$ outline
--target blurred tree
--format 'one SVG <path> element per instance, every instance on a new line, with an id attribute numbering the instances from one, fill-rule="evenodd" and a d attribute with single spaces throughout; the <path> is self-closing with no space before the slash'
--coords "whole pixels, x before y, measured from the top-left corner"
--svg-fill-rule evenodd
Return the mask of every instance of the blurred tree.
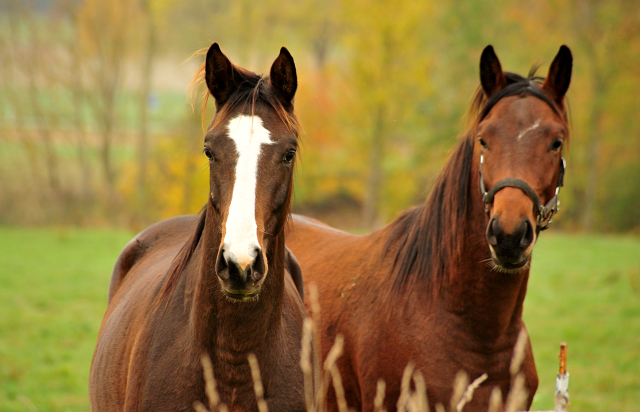
<path id="1" fill-rule="evenodd" d="M 617 0 L 586 0 L 568 4 L 572 8 L 568 11 L 572 17 L 572 27 L 578 44 L 585 57 L 585 64 L 591 81 L 591 102 L 586 126 L 584 130 L 587 144 L 586 164 L 587 168 L 587 180 L 584 191 L 584 211 L 582 225 L 583 229 L 589 231 L 594 229 L 598 206 L 598 190 L 606 180 L 601 175 L 604 168 L 610 168 L 612 162 L 601 159 L 602 145 L 607 143 L 603 137 L 624 125 L 623 119 L 615 124 L 606 123 L 607 112 L 614 99 L 622 96 L 611 96 L 617 82 L 632 74 L 626 70 L 640 64 L 639 52 L 640 34 L 640 5 L 637 1 Z M 636 127 L 633 134 L 639 135 L 640 130 Z M 636 138 L 635 151 L 640 150 Z M 636 81 L 635 90 L 640 91 Z"/>
<path id="2" fill-rule="evenodd" d="M 89 156 L 89 148 L 87 122 L 83 116 L 87 95 L 87 87 L 83 73 L 83 60 L 80 37 L 77 32 L 78 28 L 79 10 L 75 0 L 59 0 L 60 12 L 68 18 L 68 30 L 64 31 L 66 35 L 61 36 L 60 45 L 63 53 L 69 56 L 67 67 L 60 81 L 61 86 L 69 91 L 70 101 L 72 108 L 71 113 L 73 129 L 70 134 L 75 136 L 76 155 L 80 171 L 80 201 L 84 207 L 90 208 L 94 200 L 93 173 Z"/>
<path id="3" fill-rule="evenodd" d="M 640 160 L 640 127 L 635 120 L 640 104 L 635 97 L 640 93 L 640 25 L 640 3 L 628 0 L 555 0 L 533 4 L 515 1 L 512 5 L 512 15 L 526 22 L 525 27 L 528 37 L 539 38 L 542 30 L 548 40 L 544 44 L 549 50 L 547 54 L 553 53 L 559 44 L 568 43 L 574 54 L 574 73 L 570 93 L 574 123 L 575 135 L 571 168 L 576 171 L 569 181 L 569 187 L 574 189 L 570 208 L 576 222 L 584 230 L 611 229 L 612 209 L 620 212 L 625 209 L 613 203 L 622 185 L 607 185 L 613 175 L 627 169 Z M 634 210 L 626 210 L 627 214 L 634 216 Z M 640 227 L 640 220 L 630 226 Z M 640 202 L 640 192 L 634 196 Z"/>
<path id="4" fill-rule="evenodd" d="M 431 81 L 428 77 L 429 61 L 421 40 L 426 37 L 426 32 L 430 26 L 431 4 L 427 2 L 401 2 L 381 0 L 375 2 L 355 1 L 342 4 L 346 30 L 344 42 L 350 53 L 346 78 L 346 89 L 343 95 L 343 126 L 348 136 L 350 153 L 354 155 L 361 153 L 366 160 L 363 169 L 365 182 L 362 214 L 365 227 L 374 227 L 384 222 L 385 217 L 381 213 L 381 196 L 387 172 L 386 159 L 397 147 L 409 144 L 410 124 L 415 121 L 416 109 L 430 91 Z M 396 187 L 408 182 L 393 182 Z"/>
<path id="5" fill-rule="evenodd" d="M 51 39 L 47 33 L 48 24 L 42 24 L 29 15 L 29 4 L 18 2 L 10 2 L 17 19 L 8 19 L 8 44 L 13 47 L 11 51 L 15 70 L 11 73 L 15 75 L 20 75 L 21 79 L 13 78 L 13 81 L 19 81 L 26 89 L 13 95 L 13 106 L 22 114 L 26 109 L 31 115 L 32 127 L 38 131 L 34 134 L 21 129 L 22 140 L 26 147 L 31 146 L 27 151 L 33 155 L 35 149 L 32 145 L 34 140 L 39 140 L 44 153 L 45 178 L 55 197 L 59 197 L 61 187 L 60 183 L 59 160 L 54 148 L 52 133 L 53 128 L 51 123 L 55 121 L 55 117 L 51 116 L 41 95 L 37 89 L 49 83 L 55 83 L 56 69 L 42 70 L 38 62 L 42 60 L 56 61 L 55 56 L 51 52 Z"/>
<path id="6" fill-rule="evenodd" d="M 557 223 L 566 228 L 621 230 L 640 228 L 636 205 L 640 200 L 640 187 L 635 183 L 640 155 L 640 127 L 635 120 L 640 104 L 635 97 L 640 91 L 640 3 L 629 0 L 549 0 L 545 2 L 460 0 L 420 2 L 301 0 L 294 4 L 280 0 L 257 2 L 228 0 L 178 2 L 174 0 L 10 0 L 0 5 L 0 115 L 2 172 L 0 219 L 20 215 L 27 221 L 89 221 L 105 214 L 128 214 L 145 223 L 143 198 L 162 207 L 162 216 L 196 210 L 202 205 L 197 194 L 200 182 L 198 148 L 185 145 L 187 141 L 201 145 L 201 131 L 178 131 L 181 91 L 164 81 L 176 79 L 172 70 L 195 50 L 218 41 L 234 62 L 255 71 L 266 71 L 281 45 L 288 46 L 296 61 L 300 81 L 295 106 L 304 127 L 302 153 L 297 172 L 295 206 L 309 212 L 332 211 L 345 227 L 378 226 L 412 204 L 421 202 L 463 127 L 462 116 L 478 83 L 478 58 L 485 44 L 494 44 L 505 69 L 525 74 L 535 60 L 548 63 L 561 43 L 569 44 L 575 56 L 574 75 L 570 92 L 574 134 L 562 210 Z M 149 94 L 159 95 L 159 112 L 149 111 Z M 184 178 L 168 191 L 158 190 L 157 183 Z M 169 145 L 165 134 L 184 137 Z M 24 213 L 24 204 L 33 204 L 33 210 Z M 122 196 L 122 208 L 112 206 Z"/>
<path id="7" fill-rule="evenodd" d="M 96 89 L 89 96 L 87 100 L 94 112 L 99 125 L 101 140 L 100 156 L 109 204 L 114 205 L 117 199 L 115 188 L 116 178 L 116 171 L 113 164 L 112 153 L 114 130 L 117 123 L 117 95 L 122 85 L 122 80 L 125 62 L 130 55 L 129 43 L 134 36 L 133 23 L 139 17 L 134 3 L 127 0 L 113 0 L 109 1 L 95 0 L 84 0 L 81 5 L 78 16 L 78 27 L 85 67 Z"/>
<path id="8" fill-rule="evenodd" d="M 140 0 L 139 4 L 141 17 L 141 29 L 144 39 L 141 45 L 142 50 L 139 77 L 140 75 L 140 85 L 138 95 L 139 119 L 138 126 L 139 130 L 138 135 L 138 172 L 137 193 L 140 199 L 140 203 L 145 210 L 149 199 L 147 197 L 149 150 L 149 110 L 151 95 L 151 90 L 153 75 L 153 65 L 157 50 L 158 43 L 157 24 L 159 17 L 159 13 L 166 9 L 167 2 L 148 0 Z"/>

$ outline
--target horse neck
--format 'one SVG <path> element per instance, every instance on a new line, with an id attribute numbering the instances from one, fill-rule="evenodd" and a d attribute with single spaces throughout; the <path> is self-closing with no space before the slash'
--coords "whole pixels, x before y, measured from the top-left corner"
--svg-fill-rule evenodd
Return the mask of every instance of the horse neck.
<path id="1" fill-rule="evenodd" d="M 450 272 L 446 283 L 442 289 L 441 298 L 444 302 L 443 308 L 450 314 L 458 318 L 460 327 L 467 333 L 482 337 L 487 342 L 495 342 L 507 335 L 515 337 L 522 326 L 522 312 L 529 274 L 529 269 L 514 273 L 501 273 L 492 268 L 490 264 L 491 255 L 485 235 L 488 221 L 478 185 L 479 168 L 476 155 L 471 164 L 467 203 L 468 207 L 464 225 L 466 231 L 462 239 L 462 256 L 457 257 L 457 263 Z"/>
<path id="2" fill-rule="evenodd" d="M 203 234 L 203 243 L 200 269 L 197 278 L 193 284 L 194 292 L 194 300 L 191 310 L 191 322 L 196 341 L 214 357 L 221 351 L 236 354 L 244 361 L 248 353 L 258 351 L 260 345 L 267 341 L 268 335 L 277 330 L 280 323 L 284 296 L 284 233 L 269 238 L 265 237 L 266 256 L 268 264 L 268 272 L 260 294 L 256 300 L 244 302 L 232 302 L 223 293 L 215 271 L 217 255 L 221 241 L 221 232 L 210 205 L 207 211 L 207 221 Z"/>

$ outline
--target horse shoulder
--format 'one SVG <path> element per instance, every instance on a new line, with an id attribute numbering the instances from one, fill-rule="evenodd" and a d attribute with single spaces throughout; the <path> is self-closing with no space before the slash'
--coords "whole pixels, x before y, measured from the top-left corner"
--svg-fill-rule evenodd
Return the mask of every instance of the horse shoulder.
<path id="1" fill-rule="evenodd" d="M 151 251 L 166 246 L 174 244 L 177 242 L 186 242 L 193 229 L 196 222 L 197 215 L 185 215 L 164 220 L 153 225 L 139 233 L 126 245 L 116 261 L 112 272 L 108 295 L 108 302 L 110 302 L 115 294 L 134 265 L 138 262 Z"/>

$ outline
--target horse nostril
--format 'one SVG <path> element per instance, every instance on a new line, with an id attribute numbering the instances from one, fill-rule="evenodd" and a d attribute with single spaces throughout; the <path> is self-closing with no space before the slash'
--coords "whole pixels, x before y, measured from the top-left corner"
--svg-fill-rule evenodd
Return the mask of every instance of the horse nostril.
<path id="1" fill-rule="evenodd" d="M 486 234 L 489 244 L 495 247 L 498 243 L 497 238 L 497 234 L 499 234 L 501 230 L 499 226 L 498 222 L 495 216 L 493 216 L 490 221 L 487 228 L 487 232 Z"/>
<path id="2" fill-rule="evenodd" d="M 263 255 L 260 249 L 256 248 L 255 250 L 256 256 L 251 266 L 253 269 L 253 274 L 252 278 L 256 280 L 256 281 L 260 279 L 264 276 L 265 268 L 265 264 Z"/>
<path id="3" fill-rule="evenodd" d="M 529 219 L 525 219 L 523 222 L 523 234 L 521 239 L 520 244 L 523 249 L 527 249 L 530 246 L 534 239 L 534 232 L 533 227 Z"/>
<path id="4" fill-rule="evenodd" d="M 216 273 L 220 278 L 224 280 L 228 280 L 230 273 L 227 269 L 229 268 L 228 263 L 224 255 L 224 248 L 220 248 L 217 258 L 216 263 Z"/>

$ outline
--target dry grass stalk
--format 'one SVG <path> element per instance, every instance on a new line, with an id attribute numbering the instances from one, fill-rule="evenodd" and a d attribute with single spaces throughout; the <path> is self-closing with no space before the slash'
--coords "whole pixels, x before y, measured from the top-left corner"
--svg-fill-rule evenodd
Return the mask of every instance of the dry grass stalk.
<path id="1" fill-rule="evenodd" d="M 264 390 L 257 358 L 252 352 L 248 356 L 248 360 L 254 385 L 254 390 L 256 397 L 258 409 L 259 412 L 268 412 L 267 404 L 264 398 Z"/>
<path id="2" fill-rule="evenodd" d="M 196 411 L 197 412 L 209 412 L 209 410 L 199 401 L 194 401 L 194 402 L 193 406 Z"/>
<path id="3" fill-rule="evenodd" d="M 319 323 L 320 315 L 320 307 L 317 286 L 315 283 L 310 283 L 308 287 L 311 311 L 313 319 Z"/>
<path id="4" fill-rule="evenodd" d="M 406 406 L 411 394 L 410 387 L 411 381 L 411 377 L 413 373 L 415 366 L 414 362 L 409 362 L 405 368 L 403 374 L 401 381 L 401 390 L 400 395 L 397 401 L 397 412 L 406 412 Z"/>
<path id="5" fill-rule="evenodd" d="M 386 390 L 386 385 L 384 379 L 379 379 L 377 383 L 376 394 L 374 400 L 374 412 L 386 412 L 386 409 L 383 408 L 383 404 L 385 396 Z"/>
<path id="6" fill-rule="evenodd" d="M 420 371 L 415 370 L 415 364 L 410 362 L 405 368 L 401 382 L 401 392 L 397 402 L 397 408 L 398 412 L 423 412 L 429 410 L 427 395 L 426 384 L 423 376 Z M 411 381 L 413 381 L 414 386 L 414 390 L 411 389 Z"/>
<path id="7" fill-rule="evenodd" d="M 461 412 L 466 404 L 472 400 L 474 391 L 488 378 L 488 374 L 484 373 L 473 381 L 472 383 L 468 385 L 461 398 L 457 404 L 455 408 L 456 412 Z"/>
<path id="8" fill-rule="evenodd" d="M 320 355 L 321 356 L 320 346 L 321 339 L 320 335 L 321 317 L 318 291 L 316 283 L 309 283 L 308 288 L 309 304 L 311 309 L 311 313 L 313 336 L 313 354 L 314 358 L 313 363 L 315 365 L 321 365 Z M 316 394 L 315 393 L 316 399 L 312 401 L 316 410 L 320 412 L 324 412 L 324 402 L 326 394 L 328 381 L 321 377 L 320 380 L 320 385 Z M 320 375 L 325 376 L 324 372 L 320 371 Z M 310 401 L 307 398 L 307 403 Z"/>
<path id="9" fill-rule="evenodd" d="M 525 379 L 524 374 L 518 373 L 513 380 L 510 391 L 508 393 L 505 405 L 505 412 L 515 412 L 525 407 L 527 402 L 528 392 L 525 387 Z"/>
<path id="10" fill-rule="evenodd" d="M 339 412 L 350 412 L 346 400 L 344 390 L 341 379 L 341 376 L 338 369 L 334 364 L 330 370 L 330 371 L 333 382 L 334 389 L 336 393 L 338 408 Z"/>
<path id="11" fill-rule="evenodd" d="M 225 404 L 220 402 L 220 397 L 216 387 L 216 383 L 213 372 L 213 368 L 211 360 L 208 354 L 204 353 L 201 356 L 201 362 L 203 369 L 203 374 L 205 381 L 205 393 L 209 401 L 209 406 L 208 411 L 215 412 L 228 412 L 228 408 Z M 199 412 L 207 411 L 207 408 L 200 401 L 195 401 L 193 407 Z"/>
<path id="12" fill-rule="evenodd" d="M 410 411 L 420 412 L 425 411 L 425 412 L 429 411 L 429 406 L 428 402 L 426 384 L 424 378 L 422 374 L 419 370 L 415 370 L 412 375 L 415 387 L 415 390 L 412 395 L 409 403 L 410 407 Z"/>
<path id="13" fill-rule="evenodd" d="M 307 412 L 315 412 L 314 385 L 314 380 L 312 364 L 312 347 L 313 325 L 313 320 L 306 318 L 303 324 L 303 332 L 301 354 L 300 365 L 303 372 L 306 408 Z"/>
<path id="14" fill-rule="evenodd" d="M 498 412 L 498 411 L 503 409 L 503 401 L 502 392 L 499 387 L 496 386 L 492 391 L 490 397 L 489 403 L 488 412 Z"/>
<path id="15" fill-rule="evenodd" d="M 522 328 L 519 334 L 514 348 L 514 352 L 512 358 L 510 366 L 510 373 L 513 379 L 520 370 L 523 361 L 525 357 L 526 350 L 526 346 L 528 341 L 528 334 L 526 330 Z"/>
<path id="16" fill-rule="evenodd" d="M 338 410 L 342 412 L 351 412 L 347 404 L 343 385 L 336 362 L 343 353 L 344 341 L 343 335 L 338 335 L 325 360 L 320 388 L 314 397 L 314 378 L 312 358 L 316 361 L 320 353 L 318 347 L 319 337 L 318 322 L 320 314 L 316 284 L 309 284 L 310 305 L 313 318 L 304 319 L 300 366 L 304 374 L 305 396 L 307 412 L 325 412 L 324 404 L 331 379 L 336 394 Z M 519 372 L 524 358 L 529 334 L 522 328 L 517 340 L 510 366 L 510 372 L 512 376 L 512 383 L 503 409 L 503 395 L 499 387 L 494 387 L 491 393 L 487 412 L 496 412 L 502 410 L 506 412 L 515 412 L 525 407 L 528 397 L 524 374 Z M 401 391 L 397 404 L 397 412 L 429 412 L 426 384 L 421 372 L 416 370 L 414 363 L 409 363 L 404 371 L 401 383 Z M 228 407 L 220 401 L 220 397 L 217 391 L 211 360 L 207 354 L 203 354 L 201 359 L 205 381 L 205 392 L 209 402 L 209 408 L 197 400 L 193 405 L 196 412 L 228 412 Z M 477 378 L 469 385 L 467 372 L 459 371 L 454 381 L 454 389 L 450 402 L 450 411 L 462 412 L 467 403 L 472 400 L 474 392 L 488 377 L 486 373 Z M 254 354 L 250 354 L 248 359 L 254 384 L 254 388 L 259 412 L 268 412 L 258 362 Z M 386 385 L 383 379 L 377 381 L 376 394 L 374 400 L 374 412 L 386 412 L 384 405 Z M 561 344 L 559 376 L 566 373 L 566 343 Z M 436 412 L 448 412 L 443 404 L 438 402 L 435 407 Z M 413 379 L 415 390 L 410 390 Z M 559 411 L 566 412 L 566 408 Z"/>
<path id="17" fill-rule="evenodd" d="M 341 412 L 348 412 L 348 410 L 340 374 L 336 365 L 337 359 L 341 356 L 343 351 L 344 339 L 342 335 L 338 334 L 336 337 L 334 344 L 328 354 L 324 364 L 323 389 L 322 396 L 326 399 L 326 392 L 328 388 L 328 379 L 331 378 L 333 382 L 334 390 L 336 394 L 338 409 Z"/>
<path id="18" fill-rule="evenodd" d="M 469 383 L 469 379 L 468 375 L 465 371 L 461 370 L 457 374 L 454 380 L 453 386 L 453 390 L 452 395 L 450 401 L 450 411 L 455 411 L 458 404 L 462 398 L 465 391 Z"/>
<path id="19" fill-rule="evenodd" d="M 514 349 L 510 366 L 510 373 L 512 377 L 511 386 L 505 402 L 505 412 L 514 412 L 526 406 L 528 392 L 525 387 L 525 379 L 524 374 L 520 372 L 522 364 L 524 360 L 526 351 L 526 347 L 528 340 L 528 334 L 524 328 L 522 328 L 518 336 Z"/>

